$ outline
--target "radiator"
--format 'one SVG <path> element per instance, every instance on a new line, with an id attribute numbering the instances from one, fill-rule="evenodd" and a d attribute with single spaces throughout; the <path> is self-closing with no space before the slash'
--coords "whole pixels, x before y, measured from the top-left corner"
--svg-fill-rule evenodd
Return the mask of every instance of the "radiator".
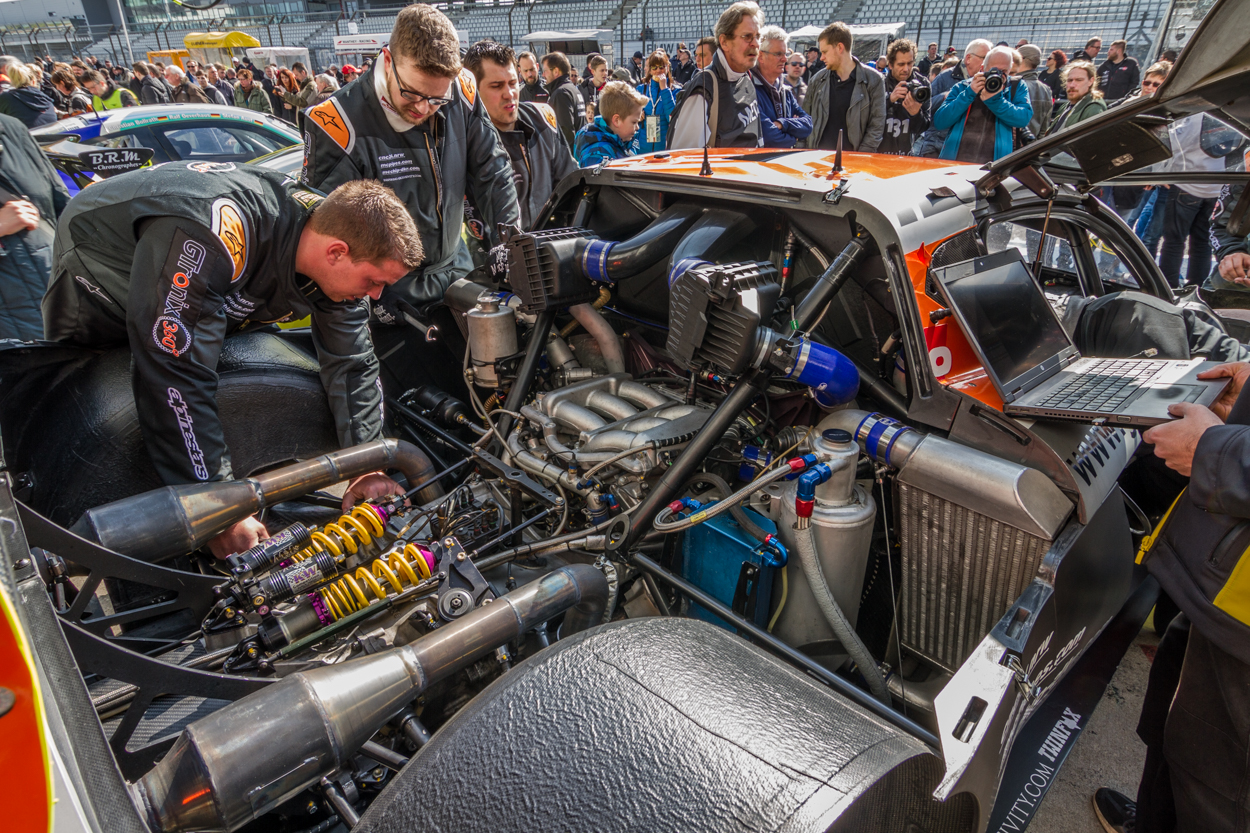
<path id="1" fill-rule="evenodd" d="M 899 609 L 900 637 L 905 647 L 953 673 L 1030 583 L 1049 547 L 1047 541 L 904 483 L 896 483 L 896 503 L 899 522 L 902 570 Z"/>

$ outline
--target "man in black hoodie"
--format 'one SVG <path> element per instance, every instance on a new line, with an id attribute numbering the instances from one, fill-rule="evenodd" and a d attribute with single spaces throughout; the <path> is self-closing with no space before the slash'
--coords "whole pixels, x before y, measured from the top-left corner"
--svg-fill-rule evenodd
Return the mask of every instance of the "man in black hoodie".
<path id="1" fill-rule="evenodd" d="M 585 123 L 585 110 L 582 94 L 570 78 L 571 64 L 562 52 L 552 52 L 542 57 L 543 75 L 549 95 L 548 102 L 555 112 L 559 128 L 567 144 L 572 148 L 574 135 Z"/>
<path id="2" fill-rule="evenodd" d="M 143 62 L 137 60 L 133 65 L 135 76 L 139 82 L 139 97 L 143 105 L 160 104 L 168 104 L 171 100 L 171 94 L 168 85 Z"/>

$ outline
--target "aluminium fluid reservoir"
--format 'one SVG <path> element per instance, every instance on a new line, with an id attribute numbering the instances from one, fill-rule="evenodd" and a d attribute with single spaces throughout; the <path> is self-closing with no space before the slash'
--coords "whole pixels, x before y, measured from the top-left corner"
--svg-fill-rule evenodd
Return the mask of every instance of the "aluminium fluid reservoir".
<path id="1" fill-rule="evenodd" d="M 496 366 L 497 360 L 519 353 L 515 312 L 511 307 L 501 304 L 497 294 L 491 293 L 480 297 L 475 307 L 466 313 L 466 319 L 471 355 L 478 386 L 494 389 L 499 386 L 500 380 Z"/>
<path id="2" fill-rule="evenodd" d="M 828 463 L 834 471 L 828 481 L 816 487 L 811 526 L 824 577 L 836 601 L 851 624 L 856 624 L 875 520 L 876 506 L 871 494 L 855 482 L 855 471 L 860 449 L 848 432 L 835 429 L 824 431 L 814 444 L 816 453 L 829 456 Z M 840 663 L 847 653 L 836 639 L 817 603 L 798 559 L 792 556 L 785 568 L 787 589 L 785 604 L 771 632 L 786 643 L 824 663 Z M 783 481 L 771 492 L 771 507 L 781 541 L 792 554 L 796 552 L 796 500 L 798 480 Z M 782 602 L 782 583 L 779 576 L 773 580 L 772 595 L 773 611 Z"/>

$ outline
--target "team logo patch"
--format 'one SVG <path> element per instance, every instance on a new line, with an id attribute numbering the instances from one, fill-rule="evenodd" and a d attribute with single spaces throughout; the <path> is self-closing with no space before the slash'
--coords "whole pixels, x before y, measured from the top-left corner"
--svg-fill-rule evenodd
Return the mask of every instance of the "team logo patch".
<path id="1" fill-rule="evenodd" d="M 558 125 L 556 115 L 552 107 L 545 103 L 535 102 L 535 105 L 548 123 L 554 129 L 558 129 Z"/>
<path id="2" fill-rule="evenodd" d="M 335 142 L 345 153 L 351 153 L 354 146 L 355 136 L 354 128 L 339 106 L 336 99 L 330 98 L 320 104 L 310 108 L 305 111 L 306 118 L 317 124 L 329 138 Z"/>
<path id="3" fill-rule="evenodd" d="M 291 198 L 309 210 L 313 210 L 320 202 L 324 201 L 325 197 L 310 190 L 302 189 L 294 189 L 291 193 Z"/>
<path id="4" fill-rule="evenodd" d="M 204 173 L 221 173 L 233 171 L 237 169 L 235 164 L 226 162 L 199 161 L 190 163 L 187 166 L 188 170 Z"/>
<path id="5" fill-rule="evenodd" d="M 462 93 L 468 102 L 470 106 L 475 105 L 476 95 L 476 82 L 474 77 L 470 71 L 462 69 L 459 75 L 459 85 Z"/>
<path id="6" fill-rule="evenodd" d="M 176 357 L 179 357 L 189 351 L 192 341 L 191 333 L 178 317 L 170 315 L 164 315 L 157 318 L 153 330 L 153 340 L 158 348 Z"/>
<path id="7" fill-rule="evenodd" d="M 233 263 L 231 282 L 237 281 L 242 275 L 247 263 L 249 231 L 247 221 L 242 211 L 234 201 L 227 198 L 220 198 L 213 204 L 211 230 L 220 239 Z"/>

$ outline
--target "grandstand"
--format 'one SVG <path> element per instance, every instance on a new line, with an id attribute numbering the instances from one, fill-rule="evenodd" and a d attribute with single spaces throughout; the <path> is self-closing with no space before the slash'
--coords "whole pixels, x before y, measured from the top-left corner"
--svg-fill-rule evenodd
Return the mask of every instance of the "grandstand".
<path id="1" fill-rule="evenodd" d="M 1070 52 L 1096 34 L 1106 42 L 1123 37 L 1129 41 L 1131 54 L 1145 62 L 1164 22 L 1168 0 L 1108 0 L 1096 5 L 1073 0 L 1034 0 L 1027 4 L 1004 3 L 999 0 L 763 0 L 767 20 L 791 30 L 841 20 L 854 24 L 905 22 L 907 35 L 923 44 L 932 41 L 961 48 L 974 36 L 1014 44 L 1023 37 L 1047 51 L 1060 48 Z M 612 29 L 613 58 L 619 64 L 636 50 L 648 52 L 659 45 L 672 52 L 679 41 L 690 43 L 709 33 L 728 0 L 534 0 L 530 2 L 461 2 L 436 4 L 447 13 L 465 40 L 495 39 L 519 49 L 526 48 L 525 35 L 539 30 Z M 203 15 L 165 23 L 132 25 L 129 34 L 135 56 L 179 42 L 187 31 L 233 29 L 248 32 L 265 45 L 307 47 L 319 68 L 334 62 L 333 39 L 336 35 L 389 33 L 398 8 L 382 10 L 362 9 L 349 16 L 336 12 L 278 15 L 260 18 L 226 17 L 209 20 Z M 41 39 L 11 27 L 0 31 L 0 49 L 22 55 L 44 50 L 60 56 L 84 52 L 127 60 L 122 32 L 114 28 L 48 32 Z"/>

